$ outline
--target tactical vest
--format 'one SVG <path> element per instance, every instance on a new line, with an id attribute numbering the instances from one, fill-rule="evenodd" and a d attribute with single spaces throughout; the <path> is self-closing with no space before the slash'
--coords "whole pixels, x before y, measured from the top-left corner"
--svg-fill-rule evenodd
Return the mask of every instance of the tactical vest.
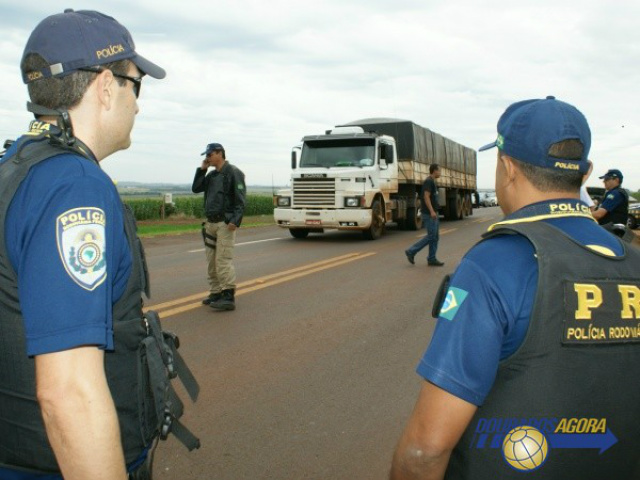
<path id="1" fill-rule="evenodd" d="M 135 220 L 130 209 L 123 204 L 125 231 L 132 257 L 132 270 L 124 293 L 113 307 L 114 351 L 105 351 L 105 372 L 118 415 L 125 460 L 130 465 L 158 437 L 165 439 L 170 431 L 190 449 L 199 448 L 199 441 L 178 420 L 183 411 L 183 405 L 169 381 L 179 375 L 192 401 L 196 400 L 200 388 L 177 350 L 179 343 L 175 335 L 162 331 L 158 315 L 152 311 L 142 314 L 142 292 L 149 296 L 148 274 L 142 245 L 137 236 Z M 0 466 L 37 473 L 58 473 L 59 469 L 53 452 L 49 444 L 36 397 L 35 378 L 35 359 L 27 357 L 24 325 L 18 297 L 17 278 L 8 256 L 5 240 L 5 221 L 9 206 L 19 186 L 33 166 L 56 155 L 71 153 L 89 159 L 80 148 L 66 146 L 54 137 L 41 135 L 37 137 L 22 137 L 15 153 L 0 165 L 0 289 Z"/>
<path id="2" fill-rule="evenodd" d="M 478 410 L 452 454 L 445 478 L 449 480 L 470 479 L 523 479 L 566 480 L 637 479 L 640 467 L 640 384 L 635 375 L 640 364 L 640 253 L 636 248 L 623 246 L 625 253 L 622 257 L 608 257 L 582 246 L 558 229 L 542 221 L 500 226 L 484 236 L 519 234 L 528 238 L 535 248 L 539 271 L 537 291 L 528 331 L 522 345 L 514 354 L 500 363 L 495 382 L 484 404 Z"/>
<path id="3" fill-rule="evenodd" d="M 607 213 L 599 222 L 602 225 L 609 223 L 626 225 L 629 213 L 628 210 L 629 199 L 628 195 L 626 191 L 620 187 L 617 187 L 621 194 L 623 199 L 612 211 Z"/>

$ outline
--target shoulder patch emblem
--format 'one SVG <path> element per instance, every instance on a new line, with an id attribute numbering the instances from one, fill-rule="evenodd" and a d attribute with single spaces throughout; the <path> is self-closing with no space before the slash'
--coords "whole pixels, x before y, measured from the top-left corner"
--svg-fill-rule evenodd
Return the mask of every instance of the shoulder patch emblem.
<path id="1" fill-rule="evenodd" d="M 60 215 L 56 221 L 56 237 L 58 250 L 65 269 L 72 279 L 81 287 L 87 290 L 92 291 L 105 281 L 107 275 L 105 255 L 106 242 L 105 237 L 105 215 L 103 210 L 93 207 L 82 207 L 69 210 Z"/>
<path id="2" fill-rule="evenodd" d="M 453 320 L 458 310 L 468 295 L 467 291 L 454 287 L 450 287 L 447 293 L 446 297 L 439 314 L 442 317 L 448 320 Z"/>

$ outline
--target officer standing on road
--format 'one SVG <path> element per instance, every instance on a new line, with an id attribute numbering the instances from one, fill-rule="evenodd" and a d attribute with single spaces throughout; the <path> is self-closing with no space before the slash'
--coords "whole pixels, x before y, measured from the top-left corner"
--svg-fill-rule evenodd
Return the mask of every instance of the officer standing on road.
<path id="1" fill-rule="evenodd" d="M 413 245 L 408 248 L 405 252 L 406 257 L 411 264 L 415 264 L 415 255 L 425 247 L 428 246 L 428 265 L 433 266 L 444 266 L 443 262 L 439 261 L 436 257 L 439 239 L 439 210 L 438 189 L 436 181 L 440 176 L 440 169 L 438 164 L 432 164 L 429 168 L 429 174 L 422 185 L 420 198 L 421 204 L 421 213 L 426 231 L 426 235 Z"/>
<path id="2" fill-rule="evenodd" d="M 602 179 L 606 190 L 603 200 L 598 207 L 593 213 L 594 218 L 598 221 L 600 225 L 613 224 L 621 224 L 626 225 L 628 216 L 629 195 L 621 186 L 623 179 L 623 175 L 619 169 L 610 169 L 604 175 L 598 178 Z"/>
<path id="3" fill-rule="evenodd" d="M 234 310 L 236 279 L 235 270 L 232 262 L 237 228 L 240 226 L 244 213 L 246 193 L 244 173 L 226 160 L 226 152 L 220 143 L 209 143 L 202 155 L 206 155 L 201 165 L 196 171 L 192 187 L 194 193 L 204 192 L 205 212 L 207 219 L 204 225 L 204 236 L 206 255 L 208 266 L 208 278 L 211 294 L 201 302 L 217 310 Z M 209 167 L 215 168 L 207 174 Z"/>
<path id="4" fill-rule="evenodd" d="M 578 199 L 583 174 L 587 172 L 591 133 L 585 117 L 575 107 L 551 97 L 540 100 L 526 100 L 511 105 L 499 119 L 497 140 L 479 150 L 497 147 L 496 191 L 505 219 L 490 227 L 483 240 L 466 254 L 434 306 L 439 315 L 433 338 L 417 369 L 424 380 L 413 412 L 394 454 L 391 479 L 522 479 L 523 472 L 546 480 L 621 478 L 639 478 L 640 468 L 640 382 L 628 378 L 640 362 L 640 339 L 637 335 L 640 253 L 599 227 L 591 216 L 588 206 Z M 598 419 L 600 428 L 582 433 L 613 434 L 618 443 L 599 455 L 597 449 L 583 448 L 586 437 L 575 438 L 567 422 Z"/>
<path id="5" fill-rule="evenodd" d="M 160 433 L 172 430 L 195 449 L 199 442 L 180 425 L 167 371 L 183 376 L 185 370 L 167 359 L 179 359 L 173 340 L 165 339 L 155 312 L 142 313 L 141 293 L 150 294 L 144 257 L 135 234 L 135 221 L 123 206 L 112 180 L 101 169 L 98 162 L 129 145 L 143 75 L 163 79 L 166 71 L 137 54 L 130 33 L 116 20 L 99 12 L 66 10 L 43 20 L 30 35 L 21 62 L 21 71 L 30 95 L 28 110 L 36 115 L 29 131 L 10 146 L 0 162 L 0 390 L 0 479 L 150 479 L 153 448 Z M 193 399 L 198 393 L 194 379 L 187 387 Z"/>

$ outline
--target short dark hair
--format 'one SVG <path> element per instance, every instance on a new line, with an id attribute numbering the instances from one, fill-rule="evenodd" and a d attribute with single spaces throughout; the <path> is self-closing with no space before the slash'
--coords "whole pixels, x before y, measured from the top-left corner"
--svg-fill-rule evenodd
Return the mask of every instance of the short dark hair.
<path id="1" fill-rule="evenodd" d="M 33 103 L 52 109 L 69 109 L 78 105 L 92 81 L 96 78 L 96 72 L 76 71 L 63 77 L 47 77 L 28 83 L 29 97 Z M 41 56 L 37 54 L 29 54 L 22 65 L 23 72 L 37 71 L 48 67 L 48 62 Z M 108 69 L 118 74 L 127 75 L 130 63 L 129 59 L 105 64 L 99 67 Z M 115 77 L 119 84 L 123 85 L 127 80 Z"/>
<path id="2" fill-rule="evenodd" d="M 576 192 L 581 188 L 583 174 L 576 170 L 566 170 L 547 168 L 537 166 L 524 162 L 510 156 L 514 161 L 527 180 L 535 187 L 542 192 L 557 191 Z M 571 139 L 553 144 L 549 149 L 549 155 L 560 159 L 578 160 L 582 158 L 583 148 L 581 141 Z"/>
<path id="3" fill-rule="evenodd" d="M 439 170 L 439 164 L 431 164 L 429 168 L 429 172 L 431 175 L 434 171 Z"/>

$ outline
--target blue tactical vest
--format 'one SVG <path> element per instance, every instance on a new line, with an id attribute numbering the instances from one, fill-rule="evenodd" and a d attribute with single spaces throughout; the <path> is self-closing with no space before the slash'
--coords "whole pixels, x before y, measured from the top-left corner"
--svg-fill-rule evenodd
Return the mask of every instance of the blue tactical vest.
<path id="1" fill-rule="evenodd" d="M 640 362 L 640 250 L 622 244 L 626 253 L 621 257 L 606 256 L 579 244 L 560 230 L 542 221 L 514 224 L 494 229 L 484 237 L 516 233 L 524 236 L 534 245 L 539 271 L 536 298 L 525 340 L 514 354 L 500 363 L 494 385 L 484 404 L 479 408 L 452 454 L 445 478 L 449 480 L 489 479 L 600 480 L 604 479 L 631 480 L 640 478 L 640 383 L 635 375 Z"/>

